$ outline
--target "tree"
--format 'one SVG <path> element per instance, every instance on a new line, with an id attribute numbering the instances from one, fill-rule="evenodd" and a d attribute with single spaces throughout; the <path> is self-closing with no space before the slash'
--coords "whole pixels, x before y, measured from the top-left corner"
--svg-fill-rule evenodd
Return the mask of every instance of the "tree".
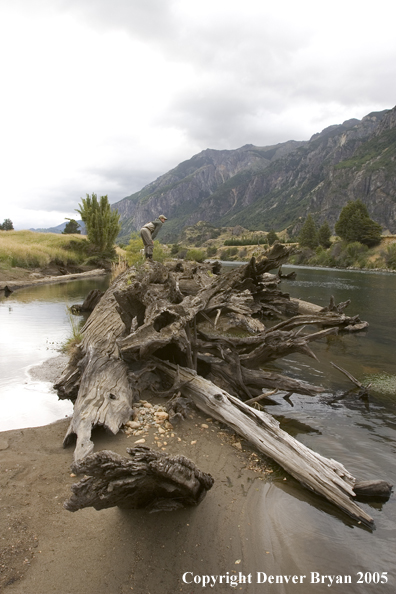
<path id="1" fill-rule="evenodd" d="M 381 226 L 370 218 L 366 205 L 359 199 L 355 201 L 349 201 L 346 206 L 342 209 L 338 220 L 335 225 L 335 231 L 342 239 L 349 243 L 357 241 L 371 247 L 380 243 L 381 237 Z"/>
<path id="2" fill-rule="evenodd" d="M 313 218 L 311 214 L 309 214 L 303 226 L 299 235 L 299 242 L 300 246 L 304 247 L 308 247 L 312 250 L 318 246 L 318 236 L 316 226 Z"/>
<path id="3" fill-rule="evenodd" d="M 75 219 L 67 218 L 65 219 L 69 221 L 66 225 L 65 228 L 62 233 L 65 234 L 81 234 L 81 230 L 79 228 L 80 226 Z"/>
<path id="4" fill-rule="evenodd" d="M 324 248 L 329 248 L 331 245 L 331 231 L 329 226 L 327 222 L 326 222 L 319 228 L 318 233 L 318 239 L 319 245 L 320 245 Z"/>
<path id="5" fill-rule="evenodd" d="M 101 196 L 99 202 L 96 194 L 93 193 L 92 196 L 86 195 L 86 199 L 82 198 L 82 203 L 79 208 L 75 210 L 80 214 L 82 219 L 86 226 L 87 235 L 88 239 L 99 252 L 105 252 L 113 250 L 115 240 L 121 228 L 119 222 L 120 214 L 116 211 L 112 211 L 107 196 Z"/>
<path id="6" fill-rule="evenodd" d="M 280 239 L 278 237 L 277 235 L 273 229 L 272 229 L 268 232 L 267 237 L 267 241 L 270 246 L 276 241 Z"/>
<path id="7" fill-rule="evenodd" d="M 0 224 L 0 230 L 8 231 L 10 230 L 14 230 L 13 224 L 11 220 L 12 219 L 4 219 L 4 220 L 3 224 Z"/>

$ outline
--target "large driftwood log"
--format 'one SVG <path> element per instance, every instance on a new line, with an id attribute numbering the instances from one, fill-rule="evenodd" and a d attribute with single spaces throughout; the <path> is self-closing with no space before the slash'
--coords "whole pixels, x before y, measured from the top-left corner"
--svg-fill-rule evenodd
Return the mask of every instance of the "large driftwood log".
<path id="1" fill-rule="evenodd" d="M 147 264 L 139 270 L 130 268 L 116 279 L 95 308 L 84 327 L 82 342 L 55 386 L 60 397 L 75 400 L 73 417 L 63 443 L 67 446 L 76 436 L 75 460 L 81 459 L 92 452 L 91 429 L 100 424 L 114 433 L 131 417 L 133 396 L 128 376 L 128 362 L 143 359 L 164 349 L 170 351 L 166 355 L 192 367 L 197 357 L 192 351 L 189 330 L 190 324 L 195 324 L 198 313 L 208 317 L 213 310 L 213 303 L 229 309 L 234 308 L 239 292 L 249 290 L 253 298 L 244 300 L 245 306 L 248 301 L 256 314 L 258 310 L 269 311 L 266 304 L 272 294 L 278 302 L 286 304 L 290 301 L 288 295 L 282 295 L 274 286 L 273 279 L 267 287 L 262 275 L 277 267 L 289 257 L 290 249 L 277 246 L 258 262 L 253 259 L 246 265 L 225 275 L 213 275 L 209 267 L 194 265 L 196 277 L 202 288 L 196 295 L 182 296 L 178 280 L 179 276 L 186 273 L 173 271 L 158 263 Z M 263 303 L 261 309 L 256 303 Z"/>
<path id="2" fill-rule="evenodd" d="M 86 477 L 72 486 L 72 496 L 64 505 L 65 509 L 73 512 L 86 507 L 93 507 L 98 510 L 116 506 L 123 508 L 144 508 L 149 511 L 169 511 L 188 506 L 198 505 L 215 482 L 211 476 L 199 470 L 193 462 L 183 456 L 170 456 L 162 452 L 154 451 L 144 446 L 126 449 L 131 458 L 127 458 L 106 450 L 87 456 L 84 460 L 76 462 L 72 465 L 72 471 L 77 474 L 85 473 Z"/>
<path id="3" fill-rule="evenodd" d="M 100 425 L 105 427 L 115 434 L 132 417 L 132 394 L 128 377 L 128 366 L 119 356 L 116 339 L 125 332 L 125 325 L 117 310 L 117 302 L 114 295 L 118 287 L 123 285 L 123 279 L 119 277 L 101 299 L 83 329 L 83 339 L 75 355 L 70 358 L 68 365 L 55 386 L 60 397 L 75 400 L 73 416 L 64 440 L 64 445 L 68 445 L 76 435 L 75 459 L 83 458 L 92 452 L 94 445 L 91 439 L 92 427 Z"/>
<path id="4" fill-rule="evenodd" d="M 118 277 L 98 303 L 83 329 L 83 341 L 55 386 L 60 397 L 75 400 L 74 414 L 64 441 L 65 446 L 77 437 L 75 460 L 82 458 L 92 451 L 91 431 L 94 426 L 101 425 L 116 433 L 132 414 L 133 395 L 128 375 L 129 362 L 146 359 L 153 354 L 192 368 L 197 368 L 200 354 L 214 353 L 222 359 L 234 358 L 239 375 L 233 389 L 239 397 L 246 399 L 258 394 L 247 387 L 247 370 L 292 352 L 301 352 L 315 358 L 307 343 L 324 336 L 334 328 L 345 323 L 345 314 L 325 313 L 312 316 L 296 316 L 268 330 L 264 329 L 250 338 L 228 341 L 229 352 L 224 356 L 221 341 L 211 337 L 203 343 L 198 337 L 197 324 L 209 319 L 213 325 L 220 315 L 237 315 L 246 320 L 246 327 L 254 331 L 252 321 L 257 317 L 290 311 L 290 297 L 277 289 L 279 279 L 268 272 L 278 267 L 288 259 L 292 249 L 276 244 L 260 261 L 253 258 L 249 263 L 222 275 L 213 275 L 210 267 L 196 264 L 184 265 L 183 270 L 172 269 L 155 262 L 144 266 L 139 270 L 131 268 Z M 201 288 L 196 295 L 182 296 L 179 279 L 191 275 Z M 314 324 L 330 327 L 330 329 L 304 336 L 294 329 L 302 324 Z M 278 376 L 278 389 L 291 390 L 289 380 Z M 270 383 L 263 381 L 262 387 L 275 387 L 273 377 Z M 305 388 L 303 382 L 300 389 L 293 390 L 302 393 Z M 308 393 L 317 393 L 313 388 Z M 217 375 L 222 373 L 217 367 Z"/>
<path id="5" fill-rule="evenodd" d="M 241 432 L 263 451 L 309 488 L 325 496 L 351 515 L 370 525 L 373 520 L 352 502 L 354 480 L 341 465 L 315 454 L 279 430 L 276 421 L 267 415 L 266 420 L 240 401 L 251 400 L 267 388 L 314 395 L 324 389 L 255 368 L 291 352 L 301 352 L 311 357 L 315 356 L 308 344 L 358 320 L 337 312 L 316 312 L 307 316 L 295 316 L 267 329 L 263 324 L 264 318 L 296 313 L 296 304 L 291 305 L 290 297 L 278 289 L 279 278 L 269 273 L 288 259 L 291 250 L 277 244 L 260 261 L 253 258 L 249 263 L 226 274 L 214 275 L 209 266 L 195 264 L 169 267 L 156 263 L 147 263 L 138 270 L 131 268 L 118 277 L 98 303 L 83 329 L 82 342 L 56 385 L 61 397 L 75 399 L 74 413 L 64 441 L 65 446 L 76 436 L 75 461 L 81 461 L 92 453 L 91 431 L 94 426 L 101 425 L 116 433 L 131 416 L 134 395 L 140 380 L 131 367 L 144 362 L 154 355 L 169 372 L 172 362 L 187 368 L 185 381 L 180 383 L 180 389 L 189 391 L 194 382 L 201 382 L 213 392 L 202 408 L 235 428 L 241 423 Z M 203 334 L 200 325 L 209 323 L 214 329 L 223 316 L 236 316 L 246 322 L 246 328 L 254 335 L 238 338 Z M 192 278 L 200 288 L 196 293 L 183 294 L 181 276 Z M 306 324 L 315 324 L 324 329 L 304 335 L 301 331 Z M 216 385 L 194 374 L 197 369 L 201 375 L 215 380 Z"/>
<path id="6" fill-rule="evenodd" d="M 304 486 L 335 504 L 346 513 L 369 527 L 373 527 L 373 519 L 353 501 L 356 479 L 337 461 L 323 457 L 306 447 L 280 428 L 278 422 L 270 415 L 252 408 L 226 392 L 211 382 L 199 376 L 189 369 L 177 367 L 168 362 L 156 361 L 157 367 L 173 380 L 177 379 L 182 382 L 181 392 L 191 398 L 199 409 L 231 427 L 264 454 L 274 460 Z"/>

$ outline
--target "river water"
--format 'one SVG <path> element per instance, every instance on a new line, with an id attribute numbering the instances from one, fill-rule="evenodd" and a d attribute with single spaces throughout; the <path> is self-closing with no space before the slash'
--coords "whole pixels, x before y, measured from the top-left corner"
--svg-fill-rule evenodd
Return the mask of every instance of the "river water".
<path id="1" fill-rule="evenodd" d="M 358 314 L 370 324 L 369 331 L 328 337 L 310 344 L 319 361 L 298 354 L 272 364 L 272 369 L 324 386 L 326 393 L 314 398 L 295 395 L 288 402 L 279 393 L 265 409 L 279 419 L 283 428 L 309 447 L 327 457 L 337 459 L 358 479 L 383 479 L 395 485 L 396 415 L 395 321 L 396 275 L 283 266 L 285 272 L 297 270 L 296 281 L 282 281 L 281 289 L 294 297 L 326 306 L 332 294 L 337 303 L 351 298 L 352 303 L 345 312 L 349 315 Z M 251 559 L 251 564 L 269 575 L 293 574 L 310 576 L 312 571 L 322 575 L 342 575 L 352 582 L 331 586 L 332 590 L 348 594 L 377 593 L 389 594 L 395 592 L 396 560 L 396 506 L 394 494 L 387 503 L 359 504 L 374 518 L 376 529 L 371 531 L 358 525 L 322 499 L 310 493 L 280 469 L 275 469 L 272 481 L 263 484 L 259 494 L 259 505 L 250 511 L 258 542 L 257 559 Z M 66 306 L 82 302 L 90 288 L 105 288 L 107 281 L 95 279 L 25 289 L 0 300 L 1 347 L 0 372 L 0 430 L 46 424 L 72 413 L 70 402 L 58 401 L 49 383 L 30 381 L 27 374 L 30 367 L 58 354 L 58 349 L 71 332 Z M 328 583 L 308 585 L 309 576 L 302 585 L 259 585 L 249 592 L 271 592 L 291 594 L 329 591 Z M 362 401 L 352 393 L 338 400 L 333 399 L 354 387 L 347 378 L 331 366 L 330 361 L 340 365 L 363 383 L 372 383 L 369 401 Z"/>
<path id="2" fill-rule="evenodd" d="M 276 363 L 273 368 L 324 387 L 330 393 L 314 398 L 293 395 L 290 404 L 281 397 L 274 397 L 276 404 L 266 407 L 266 411 L 277 417 L 283 427 L 307 446 L 327 457 L 339 460 L 357 479 L 382 479 L 396 485 L 395 453 L 396 449 L 396 379 L 395 350 L 396 310 L 395 305 L 396 275 L 365 272 L 284 267 L 284 272 L 297 271 L 296 281 L 282 281 L 281 289 L 294 297 L 326 306 L 332 294 L 337 304 L 351 298 L 351 303 L 345 311 L 347 315 L 358 315 L 370 324 L 368 331 L 355 334 L 342 334 L 310 344 L 319 361 L 297 354 Z M 266 484 L 263 491 L 262 508 L 263 547 L 271 553 L 271 559 L 266 565 L 268 572 L 278 576 L 286 566 L 290 573 L 351 576 L 352 584 L 330 586 L 339 593 L 396 592 L 396 506 L 394 494 L 386 504 L 359 504 L 374 518 L 376 529 L 372 532 L 358 527 L 291 479 L 280 476 L 278 480 Z M 344 375 L 330 365 L 331 360 L 365 384 L 372 383 L 369 401 L 364 402 L 352 394 L 334 402 L 334 395 L 340 396 L 354 386 Z M 285 592 L 326 592 L 329 588 L 327 579 L 323 585 L 285 587 Z M 383 572 L 388 573 L 380 579 L 388 583 L 374 583 Z"/>
<path id="3" fill-rule="evenodd" d="M 30 287 L 16 291 L 7 298 L 3 294 L 0 299 L 0 431 L 19 428 L 44 425 L 71 414 L 73 409 L 72 404 L 65 400 L 58 400 L 49 382 L 33 381 L 29 376 L 29 369 L 52 357 L 58 356 L 61 346 L 72 334 L 70 319 L 66 308 L 75 303 L 82 303 L 89 291 L 94 288 L 107 289 L 109 279 L 99 278 Z"/>

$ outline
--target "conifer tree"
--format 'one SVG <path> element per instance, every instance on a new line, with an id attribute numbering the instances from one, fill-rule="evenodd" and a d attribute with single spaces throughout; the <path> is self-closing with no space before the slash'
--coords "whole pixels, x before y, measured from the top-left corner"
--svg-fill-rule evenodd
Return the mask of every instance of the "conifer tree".
<path id="1" fill-rule="evenodd" d="M 357 241 L 370 247 L 380 243 L 381 237 L 381 226 L 370 218 L 366 205 L 359 199 L 355 201 L 349 201 L 346 206 L 342 209 L 338 220 L 335 225 L 335 232 L 344 240 L 349 243 Z"/>
<path id="2" fill-rule="evenodd" d="M 280 239 L 279 238 L 275 231 L 272 229 L 268 232 L 267 237 L 267 241 L 270 246 L 276 241 Z"/>
<path id="3" fill-rule="evenodd" d="M 81 230 L 79 228 L 80 226 L 75 219 L 67 218 L 65 219 L 69 221 L 66 225 L 62 233 L 63 234 L 81 234 Z"/>
<path id="4" fill-rule="evenodd" d="M 304 247 L 308 247 L 314 250 L 318 245 L 318 236 L 316 226 L 313 218 L 311 214 L 309 214 L 303 226 L 299 235 L 299 242 L 300 246 Z"/>
<path id="5" fill-rule="evenodd" d="M 6 220 L 5 218 L 3 224 L 0 224 L 0 230 L 8 231 L 9 230 L 14 230 L 13 224 L 11 220 L 12 219 L 7 218 Z"/>
<path id="6" fill-rule="evenodd" d="M 96 248 L 100 252 L 112 251 L 115 240 L 120 230 L 119 218 L 120 216 L 118 212 L 112 211 L 107 196 L 101 196 L 99 202 L 96 194 L 93 193 L 92 196 L 86 195 L 86 199 L 82 198 L 82 203 L 79 209 L 74 209 L 80 214 L 83 221 L 85 223 L 88 239 Z"/>
<path id="7" fill-rule="evenodd" d="M 327 221 L 319 228 L 318 233 L 318 239 L 319 245 L 320 245 L 324 248 L 329 248 L 331 245 L 331 231 Z"/>

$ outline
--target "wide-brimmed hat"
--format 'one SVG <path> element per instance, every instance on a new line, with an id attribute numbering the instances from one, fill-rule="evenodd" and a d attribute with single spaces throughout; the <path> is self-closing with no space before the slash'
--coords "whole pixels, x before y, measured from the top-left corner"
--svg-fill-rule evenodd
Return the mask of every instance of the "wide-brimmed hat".
<path id="1" fill-rule="evenodd" d="M 157 217 L 161 219 L 162 218 L 166 220 L 167 220 L 167 217 L 164 215 L 162 214 Z"/>

